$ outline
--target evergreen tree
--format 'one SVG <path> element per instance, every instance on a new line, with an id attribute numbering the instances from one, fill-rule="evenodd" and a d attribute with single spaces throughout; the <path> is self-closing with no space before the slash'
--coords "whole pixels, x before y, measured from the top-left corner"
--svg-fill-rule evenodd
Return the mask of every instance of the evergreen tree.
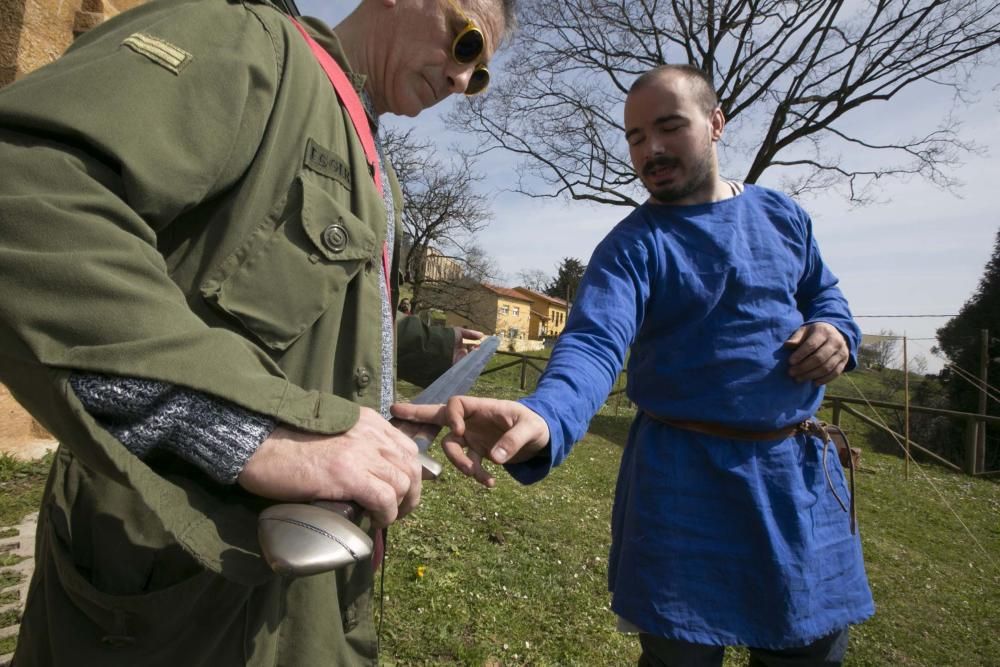
<path id="1" fill-rule="evenodd" d="M 990 338 L 988 349 L 988 382 L 995 387 L 1000 383 L 1000 364 L 997 360 L 1000 355 L 1000 231 L 998 231 L 992 255 L 985 268 L 983 276 L 975 293 L 963 306 L 957 316 L 937 331 L 939 348 L 955 366 L 978 377 L 982 354 L 982 341 L 981 330 L 988 330 Z M 979 412 L 979 390 L 971 383 L 946 370 L 941 376 L 946 380 L 953 409 L 969 412 Z M 995 429 L 987 429 L 987 470 L 996 465 L 1000 457 L 996 443 L 1000 438 Z M 995 400 L 987 399 L 986 414 L 1000 415 L 1000 405 Z"/>
<path id="2" fill-rule="evenodd" d="M 557 270 L 556 276 L 544 291 L 549 296 L 565 300 L 570 303 L 575 296 L 580 281 L 586 268 L 577 258 L 566 257 L 562 260 Z"/>

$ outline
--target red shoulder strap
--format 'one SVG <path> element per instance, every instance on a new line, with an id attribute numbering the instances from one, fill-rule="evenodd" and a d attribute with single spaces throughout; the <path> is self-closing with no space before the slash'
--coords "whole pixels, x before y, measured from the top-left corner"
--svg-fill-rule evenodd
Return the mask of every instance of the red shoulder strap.
<path id="1" fill-rule="evenodd" d="M 366 114 L 359 96 L 343 71 L 333 58 L 316 42 L 294 18 L 289 17 L 308 44 L 316 59 L 323 69 L 348 113 L 363 147 L 368 164 L 378 192 L 383 196 L 383 190 L 379 167 L 379 159 Z M 382 562 L 384 554 L 384 530 L 377 531 L 372 560 L 374 569 L 378 569 Z M 387 295 L 391 300 L 391 289 L 388 245 L 385 241 L 382 250 L 382 260 Z M 396 313 L 392 311 L 393 319 Z"/>
<path id="2" fill-rule="evenodd" d="M 360 140 L 378 192 L 383 195 L 382 183 L 379 171 L 379 160 L 374 141 L 362 103 L 357 93 L 344 72 L 328 52 L 319 45 L 295 19 L 289 17 L 308 44 L 314 56 L 323 69 L 348 113 Z"/>

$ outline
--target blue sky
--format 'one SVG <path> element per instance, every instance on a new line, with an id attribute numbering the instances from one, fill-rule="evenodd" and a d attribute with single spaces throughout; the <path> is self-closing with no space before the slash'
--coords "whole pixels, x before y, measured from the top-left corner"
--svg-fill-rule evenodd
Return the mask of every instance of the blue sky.
<path id="1" fill-rule="evenodd" d="M 887 180 L 879 197 L 886 203 L 856 208 L 835 192 L 799 201 L 811 213 L 823 256 L 839 279 L 856 315 L 887 315 L 955 314 L 975 291 L 1000 227 L 1000 87 L 1000 66 L 983 69 L 975 79 L 976 100 L 953 111 L 963 123 L 962 137 L 980 144 L 984 154 L 966 156 L 961 166 L 949 172 L 963 183 L 956 196 L 918 178 L 905 182 Z M 513 286 L 518 271 L 538 269 L 552 275 L 562 257 L 576 257 L 586 262 L 597 241 L 628 212 L 623 208 L 553 200 L 538 200 L 502 191 L 514 183 L 515 160 L 493 153 L 478 166 L 487 176 L 483 189 L 494 195 L 494 221 L 479 237 L 479 244 L 494 258 Z M 952 107 L 950 95 L 942 88 L 927 86 L 897 98 L 881 109 L 870 109 L 863 121 L 918 133 L 930 131 Z M 888 330 L 908 336 L 910 356 L 923 355 L 933 371 L 941 366 L 929 352 L 936 329 L 948 320 L 941 318 L 858 318 L 865 334 Z M 420 134 L 435 141 L 441 149 L 467 140 L 440 120 L 455 101 L 447 100 L 414 120 L 389 117 L 385 121 L 405 127 L 415 126 Z M 297 0 L 301 10 L 335 25 L 357 5 L 353 0 Z M 760 185 L 778 186 L 777 178 L 765 174 Z M 720 158 L 722 173 L 726 173 L 725 151 Z"/>

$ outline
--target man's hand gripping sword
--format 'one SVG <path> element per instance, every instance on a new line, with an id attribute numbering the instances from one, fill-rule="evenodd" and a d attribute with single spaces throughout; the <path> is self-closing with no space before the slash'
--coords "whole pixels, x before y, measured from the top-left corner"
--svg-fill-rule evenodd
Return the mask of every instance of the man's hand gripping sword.
<path id="1" fill-rule="evenodd" d="M 333 570 L 371 556 L 373 548 L 372 539 L 357 525 L 365 510 L 354 502 L 330 501 L 316 501 L 309 504 L 293 503 L 273 505 L 261 513 L 258 523 L 258 537 L 265 560 L 272 569 L 282 575 L 303 576 Z M 411 401 L 417 404 L 442 404 L 453 396 L 467 393 L 497 349 L 500 340 L 493 336 L 483 340 L 477 349 L 460 360 Z M 442 471 L 442 465 L 425 454 L 442 427 L 431 425 L 422 425 L 412 438 L 417 445 L 425 479 L 437 479 Z"/>

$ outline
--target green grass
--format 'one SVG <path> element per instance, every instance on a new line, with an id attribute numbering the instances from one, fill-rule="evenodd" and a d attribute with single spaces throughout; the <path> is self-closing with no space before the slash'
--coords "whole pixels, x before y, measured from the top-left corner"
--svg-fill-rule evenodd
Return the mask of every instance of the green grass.
<path id="1" fill-rule="evenodd" d="M 606 590 L 606 564 L 611 502 L 619 458 L 630 417 L 606 415 L 596 418 L 589 435 L 559 469 L 538 486 L 522 487 L 499 471 L 497 488 L 485 491 L 453 472 L 425 488 L 422 504 L 415 513 L 392 529 L 387 566 L 383 653 L 387 665 L 632 665 L 639 654 L 636 639 L 616 633 Z M 859 519 L 868 570 L 878 610 L 874 618 L 854 629 L 848 665 L 1000 665 L 1000 641 L 996 633 L 1000 598 L 1000 484 L 912 464 L 910 480 L 904 480 L 901 460 L 866 450 L 857 480 Z M 727 664 L 746 664 L 745 652 L 733 652 Z"/>
<path id="2" fill-rule="evenodd" d="M 590 433 L 561 468 L 540 484 L 523 488 L 498 470 L 498 488 L 486 490 L 450 471 L 437 483 L 426 483 L 420 509 L 392 528 L 385 580 L 383 661 L 384 665 L 633 665 L 639 654 L 636 638 L 617 633 L 606 590 L 606 567 L 611 503 L 620 454 L 634 410 L 625 400 L 616 408 L 613 398 L 591 424 Z M 853 629 L 847 665 L 871 666 L 896 665 L 1000 665 L 1000 611 L 1000 484 L 911 463 L 908 481 L 900 457 L 876 453 L 867 444 L 870 428 L 844 416 L 853 445 L 863 448 L 863 471 L 857 474 L 859 524 L 877 611 L 875 618 Z M 517 367 L 482 377 L 471 393 L 514 399 L 524 395 L 517 387 L 520 375 Z M 830 392 L 851 396 L 883 387 L 882 378 L 875 372 L 857 374 L 852 385 L 840 379 Z M 727 665 L 747 665 L 747 652 L 738 649 L 727 656 Z M 491 362 L 494 367 L 514 358 L 503 356 Z"/>
<path id="3" fill-rule="evenodd" d="M 421 507 L 390 530 L 383 605 L 382 664 L 388 667 L 445 665 L 597 667 L 635 664 L 639 651 L 635 637 L 617 634 L 606 587 L 610 510 L 621 451 L 634 410 L 624 399 L 617 408 L 613 399 L 592 422 L 590 433 L 564 464 L 542 483 L 524 488 L 497 470 L 498 487 L 488 491 L 449 469 L 439 482 L 425 484 Z M 961 666 L 1000 665 L 1000 482 L 970 478 L 932 466 L 911 464 L 907 481 L 900 458 L 875 452 L 868 444 L 868 429 L 844 416 L 853 445 L 863 447 L 863 469 L 857 476 L 860 530 L 877 611 L 875 618 L 853 629 L 848 666 Z M 0 459 L 0 518 L 0 525 L 12 525 L 37 507 L 48 463 L 24 464 Z M 517 398 L 520 373 L 517 367 L 482 377 L 472 393 Z M 728 666 L 747 664 L 745 651 L 730 652 Z M 0 655 L 13 650 L 13 640 L 0 641 Z M 500 354 L 491 363 L 494 367 L 514 358 Z M 867 394 L 865 373 L 854 380 Z M 417 389 L 408 385 L 401 392 L 411 397 Z M 854 395 L 835 385 L 831 393 Z"/>
<path id="4" fill-rule="evenodd" d="M 391 530 L 387 565 L 383 665 L 530 665 L 561 664 L 602 665 L 633 663 L 637 655 L 632 639 L 614 632 L 606 590 L 606 560 L 609 544 L 608 526 L 619 445 L 593 435 L 575 451 L 574 464 L 561 467 L 542 485 L 525 491 L 507 477 L 493 490 L 484 489 L 451 472 L 438 483 L 425 485 L 424 502 L 413 515 Z"/>
<path id="5" fill-rule="evenodd" d="M 27 515 L 38 510 L 40 504 L 45 482 L 52 460 L 51 452 L 41 459 L 34 461 L 23 461 L 4 454 L 0 454 L 0 528 L 6 529 L 16 526 Z M 11 531 L 6 531 L 7 536 Z"/>
<path id="6" fill-rule="evenodd" d="M 7 571 L 0 571 L 0 591 L 16 585 L 21 582 L 23 575 L 17 572 Z"/>

